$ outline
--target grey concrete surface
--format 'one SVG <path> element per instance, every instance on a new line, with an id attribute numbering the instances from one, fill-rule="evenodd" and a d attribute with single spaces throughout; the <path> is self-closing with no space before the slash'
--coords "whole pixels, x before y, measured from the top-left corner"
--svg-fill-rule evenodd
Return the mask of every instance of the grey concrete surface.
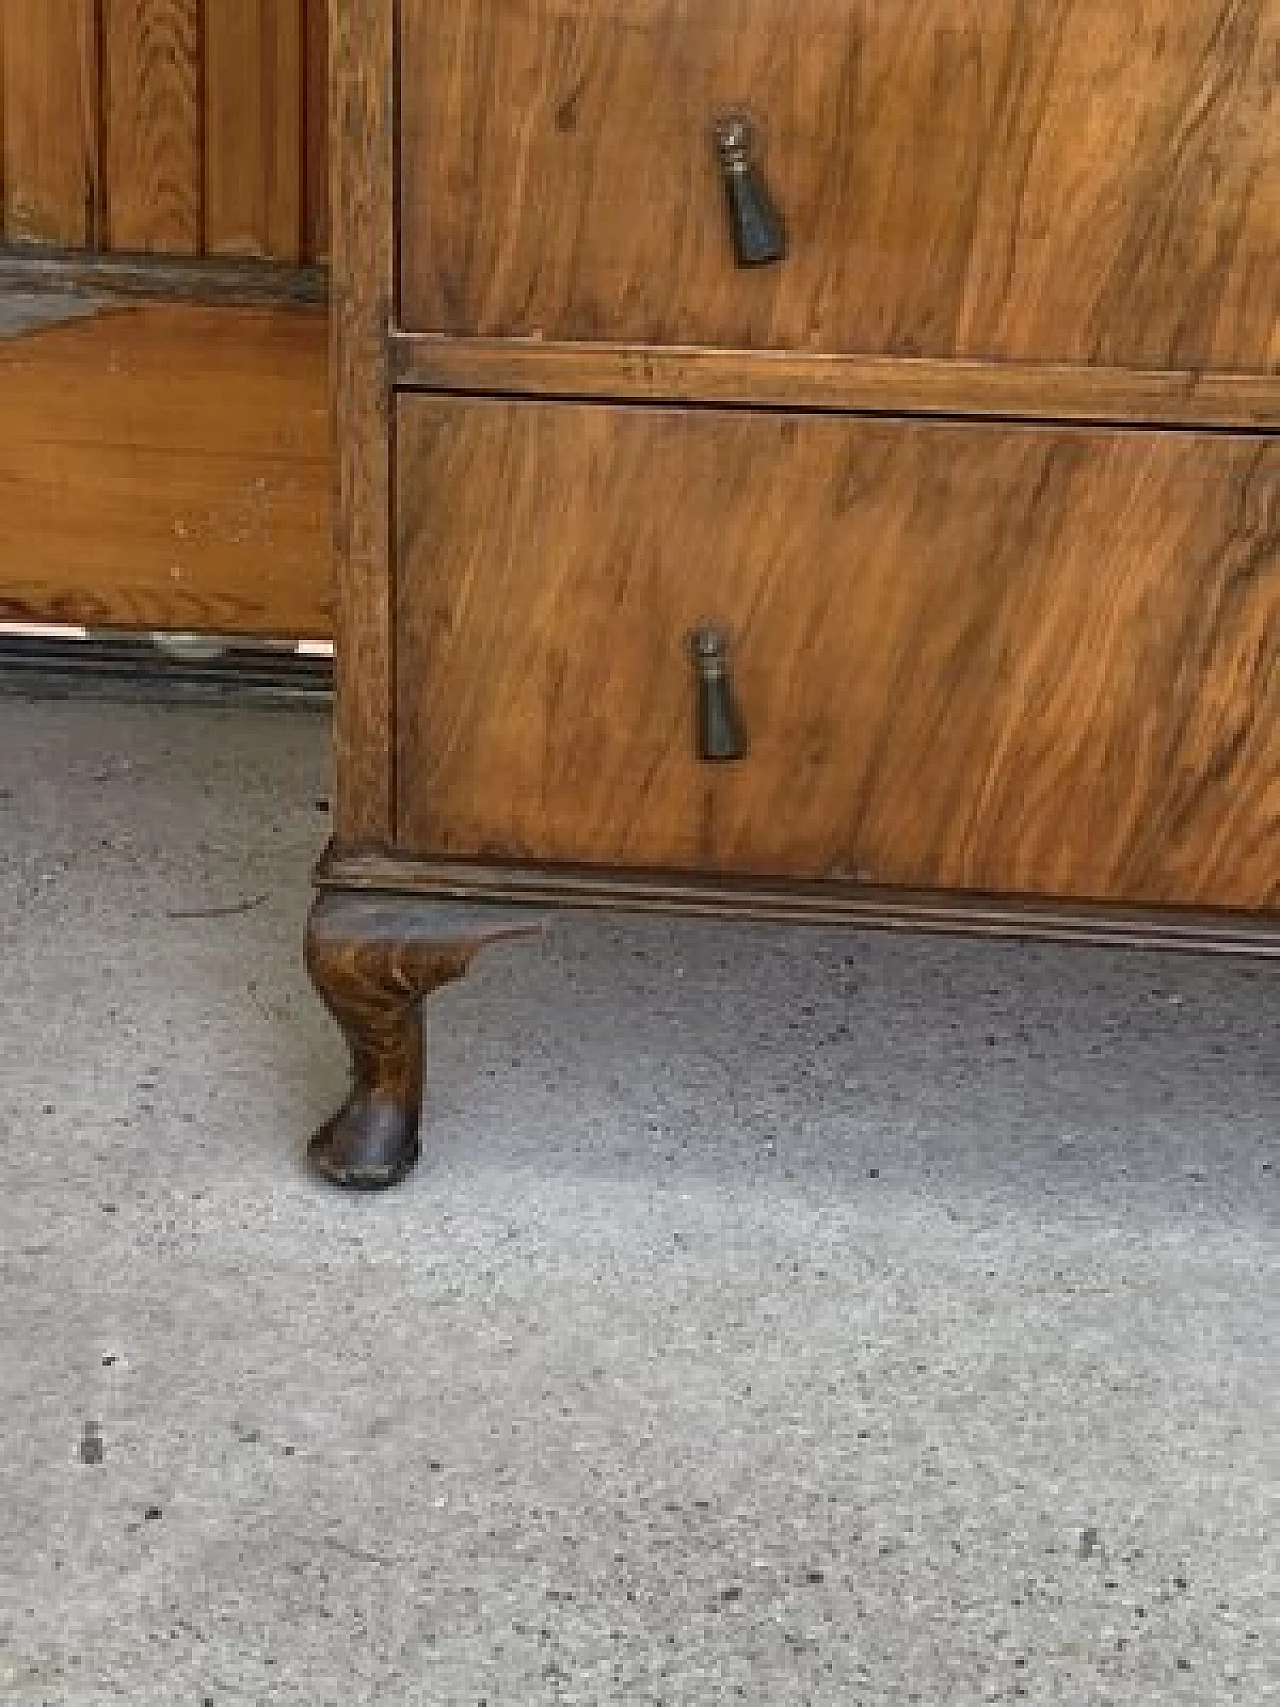
<path id="1" fill-rule="evenodd" d="M 312 715 L 0 703 L 0 1700 L 73 1706 L 652 1704 L 1196 1704 L 1280 1701 L 1279 968 L 1172 957 L 607 918 L 565 918 L 539 943 L 496 951 L 434 1006 L 427 1162 L 398 1194 L 362 1200 L 314 1184 L 299 1165 L 304 1139 L 341 1092 L 346 1063 L 298 964 L 309 865 L 326 836 L 326 726 Z"/>

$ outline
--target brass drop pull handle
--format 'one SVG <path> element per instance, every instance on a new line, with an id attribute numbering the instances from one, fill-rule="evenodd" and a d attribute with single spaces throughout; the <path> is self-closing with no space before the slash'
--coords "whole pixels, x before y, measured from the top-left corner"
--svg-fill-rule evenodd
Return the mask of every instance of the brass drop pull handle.
<path id="1" fill-rule="evenodd" d="M 755 125 L 745 113 L 737 112 L 724 115 L 716 124 L 716 141 L 723 175 L 734 251 L 738 266 L 753 267 L 778 262 L 786 256 L 786 243 L 783 225 L 756 161 Z"/>
<path id="2" fill-rule="evenodd" d="M 705 624 L 695 630 L 690 639 L 690 651 L 696 674 L 698 745 L 700 758 L 711 763 L 743 759 L 747 750 L 746 735 L 734 696 L 729 671 L 727 638 L 719 629 Z"/>

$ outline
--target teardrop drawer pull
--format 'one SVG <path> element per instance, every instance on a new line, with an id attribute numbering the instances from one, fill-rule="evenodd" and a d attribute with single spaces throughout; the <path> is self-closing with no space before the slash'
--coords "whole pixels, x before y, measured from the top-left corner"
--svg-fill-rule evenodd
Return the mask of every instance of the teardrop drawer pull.
<path id="1" fill-rule="evenodd" d="M 734 112 L 722 116 L 715 126 L 717 147 L 722 170 L 735 257 L 740 267 L 753 267 L 778 262 L 786 256 L 786 243 L 783 225 L 756 160 L 756 127 L 746 113 Z"/>
<path id="2" fill-rule="evenodd" d="M 746 736 L 733 691 L 729 670 L 727 639 L 721 630 L 706 624 L 695 630 L 690 640 L 690 650 L 696 674 L 698 743 L 699 757 L 707 762 L 725 762 L 743 758 L 747 750 Z"/>

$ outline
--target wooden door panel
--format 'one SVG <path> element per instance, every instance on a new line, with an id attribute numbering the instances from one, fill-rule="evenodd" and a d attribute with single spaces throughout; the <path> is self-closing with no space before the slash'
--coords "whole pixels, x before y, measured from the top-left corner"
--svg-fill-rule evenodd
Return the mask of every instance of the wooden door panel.
<path id="1" fill-rule="evenodd" d="M 800 19 L 784 0 L 452 0 L 402 0 L 401 74 L 402 322 L 412 330 L 474 335 L 1269 372 L 1280 366 L 1280 0 L 816 0 Z M 734 266 L 711 127 L 718 112 L 741 103 L 760 121 L 765 173 L 788 226 L 790 254 L 782 265 L 746 272 Z"/>
<path id="2" fill-rule="evenodd" d="M 0 0 L 0 241 L 127 253 L 239 255 L 291 265 L 327 255 L 327 0 L 127 0 Z"/>
<path id="3" fill-rule="evenodd" d="M 1280 903 L 1280 444 L 1243 436 L 854 421 L 847 418 L 409 398 L 398 405 L 398 845 L 408 855 L 724 872 L 1110 901 L 1271 908 Z M 703 619 L 732 635 L 734 678 L 751 745 L 743 762 L 711 766 L 696 757 L 694 683 L 685 637 Z"/>

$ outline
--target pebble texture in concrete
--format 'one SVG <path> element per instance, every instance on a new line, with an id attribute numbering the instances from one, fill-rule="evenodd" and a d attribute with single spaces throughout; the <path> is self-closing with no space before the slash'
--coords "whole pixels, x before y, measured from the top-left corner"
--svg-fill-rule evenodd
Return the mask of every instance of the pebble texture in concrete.
<path id="1" fill-rule="evenodd" d="M 1280 1702 L 1280 967 L 1134 954 L 591 917 L 559 920 L 542 942 L 496 950 L 432 1009 L 430 1141 L 423 1169 L 395 1195 L 352 1199 L 313 1183 L 299 1164 L 304 1139 L 341 1092 L 346 1062 L 298 962 L 309 867 L 327 832 L 327 728 L 315 715 L 0 702 L 0 1700 L 63 1707 L 638 1704 L 881 1707 L 1008 1702 L 1187 1707 Z"/>

